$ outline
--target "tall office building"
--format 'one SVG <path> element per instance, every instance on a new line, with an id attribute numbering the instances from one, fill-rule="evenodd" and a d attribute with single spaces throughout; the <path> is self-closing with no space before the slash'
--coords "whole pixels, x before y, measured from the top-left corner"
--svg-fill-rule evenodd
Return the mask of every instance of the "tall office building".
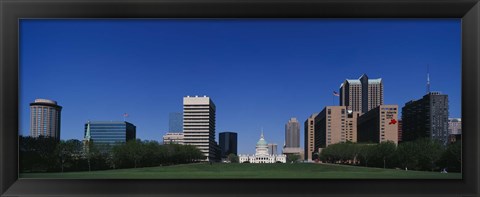
<path id="1" fill-rule="evenodd" d="M 176 133 L 181 132 L 183 132 L 183 114 L 180 112 L 173 112 L 169 114 L 169 130 L 168 132 Z"/>
<path id="2" fill-rule="evenodd" d="M 215 133 L 215 115 L 216 109 L 215 105 L 211 99 L 207 96 L 199 97 L 198 96 L 192 97 L 188 96 L 183 98 L 183 121 L 184 143 L 187 145 L 193 145 L 197 147 L 206 157 L 207 161 L 215 160 L 217 158 L 215 148 L 216 150 Z"/>
<path id="3" fill-rule="evenodd" d="M 402 124 L 402 120 L 399 120 L 398 123 L 398 141 L 399 143 L 403 141 L 403 137 Z"/>
<path id="4" fill-rule="evenodd" d="M 35 99 L 34 103 L 30 103 L 30 136 L 35 138 L 40 136 L 47 137 L 51 137 L 57 139 L 55 140 L 60 140 L 60 133 L 61 113 L 62 107 L 58 105 L 56 101 L 45 99 Z"/>
<path id="5" fill-rule="evenodd" d="M 107 146 L 111 147 L 119 143 L 124 143 L 130 140 L 136 140 L 136 126 L 131 123 L 124 121 L 89 121 L 85 123 L 84 134 L 84 138 L 85 142 L 93 142 L 93 144 L 100 146 Z"/>
<path id="6" fill-rule="evenodd" d="M 349 141 L 353 142 L 357 142 L 357 120 L 361 112 L 354 112 L 347 109 L 347 106 L 326 106 L 314 119 L 315 152 L 322 148 L 325 148 L 330 145 L 342 142 L 346 142 Z"/>
<path id="7" fill-rule="evenodd" d="M 375 79 L 368 79 L 368 75 L 364 74 L 358 79 L 347 79 L 341 84 L 339 92 L 340 96 L 340 106 L 347 106 L 347 109 L 356 112 L 366 113 L 368 111 L 378 106 L 383 104 L 383 82 L 381 78 Z"/>
<path id="8" fill-rule="evenodd" d="M 398 117 L 397 119 L 398 111 L 398 105 L 381 105 L 377 107 L 358 117 L 357 124 L 357 142 L 375 143 L 379 143 L 389 141 L 394 142 L 396 145 L 398 142 Z"/>
<path id="9" fill-rule="evenodd" d="M 313 153 L 316 152 L 315 149 L 315 135 L 314 130 L 315 132 L 314 126 L 315 126 L 314 122 L 315 118 L 318 114 L 319 113 L 314 113 L 316 114 L 313 114 L 309 117 L 307 119 L 304 123 L 304 149 L 305 159 L 309 161 L 312 161 Z"/>
<path id="10" fill-rule="evenodd" d="M 293 117 L 286 123 L 285 128 L 285 147 L 291 147 L 296 148 L 300 147 L 300 128 L 299 123 L 295 117 Z"/>
<path id="11" fill-rule="evenodd" d="M 278 149 L 277 144 L 273 143 L 269 143 L 267 144 L 268 148 L 268 153 L 271 155 L 277 155 L 278 151 L 276 150 Z"/>
<path id="12" fill-rule="evenodd" d="M 412 141 L 421 138 L 429 138 L 440 142 L 446 144 L 448 140 L 448 118 L 449 114 L 448 95 L 442 94 L 439 92 L 428 92 L 422 99 L 407 102 L 402 109 L 402 141 Z"/>
<path id="13" fill-rule="evenodd" d="M 237 155 L 237 133 L 233 132 L 223 132 L 219 133 L 219 144 L 221 151 L 221 157 L 223 158 L 227 158 L 229 154 L 233 154 Z"/>

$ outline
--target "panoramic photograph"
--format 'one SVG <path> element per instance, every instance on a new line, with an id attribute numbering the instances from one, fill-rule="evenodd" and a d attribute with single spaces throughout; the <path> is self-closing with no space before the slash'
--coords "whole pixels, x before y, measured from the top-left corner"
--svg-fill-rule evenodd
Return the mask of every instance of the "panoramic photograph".
<path id="1" fill-rule="evenodd" d="M 58 179 L 462 179 L 461 58 L 461 19 L 74 19 L 20 19 L 19 24 L 19 179 L 47 178 Z"/>

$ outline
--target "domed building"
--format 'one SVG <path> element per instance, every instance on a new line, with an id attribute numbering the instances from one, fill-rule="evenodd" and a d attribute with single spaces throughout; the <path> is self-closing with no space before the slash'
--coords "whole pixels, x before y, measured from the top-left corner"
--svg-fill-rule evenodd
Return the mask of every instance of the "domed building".
<path id="1" fill-rule="evenodd" d="M 256 145 L 256 153 L 253 155 L 239 155 L 239 162 L 242 163 L 278 163 L 276 162 L 286 163 L 286 155 L 282 154 L 283 155 L 273 155 L 269 154 L 267 141 L 264 139 L 263 130 L 260 137 L 260 138 Z"/>

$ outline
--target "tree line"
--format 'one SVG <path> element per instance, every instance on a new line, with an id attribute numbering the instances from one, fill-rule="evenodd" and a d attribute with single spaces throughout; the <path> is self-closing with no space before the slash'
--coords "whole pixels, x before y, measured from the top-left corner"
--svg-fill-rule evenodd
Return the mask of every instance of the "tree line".
<path id="1" fill-rule="evenodd" d="M 194 146 L 189 145 L 169 144 L 162 145 L 156 141 L 150 141 L 132 140 L 125 143 L 116 144 L 112 146 L 99 144 L 96 144 L 92 141 L 86 144 L 76 139 L 58 141 L 52 138 L 46 138 L 42 137 L 36 138 L 20 136 L 19 145 L 20 172 L 56 172 L 79 171 L 88 171 L 127 168 L 148 167 L 180 164 L 198 162 L 205 158 L 201 151 Z"/>
<path id="2" fill-rule="evenodd" d="M 320 154 L 314 155 L 314 159 L 318 159 L 324 162 L 364 166 L 368 167 L 395 168 L 429 171 L 433 171 L 446 169 L 450 172 L 461 172 L 461 143 L 460 141 L 444 146 L 436 141 L 428 139 L 419 139 L 415 141 L 404 142 L 397 145 L 390 141 L 384 142 L 377 144 L 364 144 L 348 142 L 333 144 L 322 150 Z"/>

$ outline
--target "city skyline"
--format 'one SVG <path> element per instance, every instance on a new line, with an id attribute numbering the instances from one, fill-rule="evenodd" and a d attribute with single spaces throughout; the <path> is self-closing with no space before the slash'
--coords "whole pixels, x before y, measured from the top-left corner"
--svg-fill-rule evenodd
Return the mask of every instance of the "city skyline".
<path id="1" fill-rule="evenodd" d="M 301 124 L 312 114 L 320 112 L 325 106 L 339 105 L 338 98 L 331 95 L 345 79 L 353 79 L 365 73 L 372 78 L 382 78 L 384 85 L 384 103 L 398 105 L 400 109 L 407 101 L 420 99 L 425 93 L 427 65 L 429 65 L 431 89 L 449 95 L 450 118 L 460 118 L 460 20 L 370 20 L 149 20 L 20 20 L 20 35 L 20 134 L 29 135 L 28 104 L 39 98 L 53 99 L 62 106 L 61 139 L 82 139 L 84 123 L 89 120 L 123 120 L 123 113 L 128 113 L 127 121 L 137 125 L 137 137 L 141 139 L 162 141 L 162 137 L 168 130 L 168 113 L 182 111 L 182 98 L 188 95 L 207 95 L 213 99 L 217 107 L 217 116 L 215 137 L 218 143 L 218 133 L 231 130 L 238 132 L 238 154 L 253 153 L 262 126 L 269 142 L 284 145 L 284 123 L 292 117 L 297 117 Z M 298 76 L 292 80 L 284 80 L 292 75 Z M 179 80 L 179 75 L 189 80 Z M 304 147 L 302 139 L 300 146 Z"/>

